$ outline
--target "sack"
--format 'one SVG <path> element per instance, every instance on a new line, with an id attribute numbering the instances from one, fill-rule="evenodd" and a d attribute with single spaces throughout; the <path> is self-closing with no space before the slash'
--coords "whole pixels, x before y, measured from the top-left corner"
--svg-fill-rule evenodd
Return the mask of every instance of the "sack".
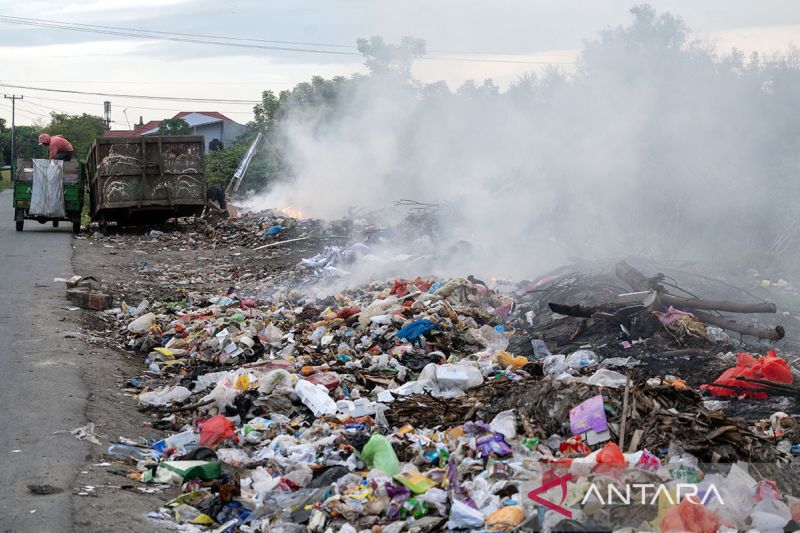
<path id="1" fill-rule="evenodd" d="M 31 203 L 29 210 L 29 215 L 37 215 L 46 217 L 61 218 L 66 216 L 64 202 L 63 179 L 63 161 L 39 159 L 33 159 L 33 166 L 34 171 L 33 175 Z"/>

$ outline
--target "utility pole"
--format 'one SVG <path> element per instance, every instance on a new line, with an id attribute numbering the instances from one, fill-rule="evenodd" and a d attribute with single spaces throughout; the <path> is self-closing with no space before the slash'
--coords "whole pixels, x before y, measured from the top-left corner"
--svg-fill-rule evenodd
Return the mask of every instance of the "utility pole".
<path id="1" fill-rule="evenodd" d="M 108 129 L 110 129 L 111 117 L 110 118 L 111 108 L 111 102 L 109 101 L 104 101 L 104 117 L 106 122 L 107 128 Z"/>
<path id="2" fill-rule="evenodd" d="M 12 183 L 16 178 L 15 174 L 16 168 L 15 136 L 15 103 L 16 99 L 24 99 L 23 95 L 16 96 L 12 94 L 11 96 L 7 95 L 3 95 L 5 99 L 12 99 L 12 120 L 11 143 L 11 175 Z"/>

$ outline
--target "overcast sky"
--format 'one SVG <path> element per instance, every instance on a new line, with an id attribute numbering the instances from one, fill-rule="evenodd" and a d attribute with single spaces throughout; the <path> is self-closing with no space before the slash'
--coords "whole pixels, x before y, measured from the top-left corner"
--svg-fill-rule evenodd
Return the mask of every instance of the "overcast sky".
<path id="1" fill-rule="evenodd" d="M 598 30 L 630 22 L 629 8 L 640 3 L 617 0 L 438 0 L 434 1 L 324 0 L 26 0 L 0 0 L 0 15 L 103 26 L 319 44 L 302 48 L 350 53 L 357 38 L 379 35 L 391 42 L 406 34 L 425 39 L 432 59 L 416 64 L 414 74 L 425 82 L 445 80 L 454 88 L 465 80 L 490 78 L 503 87 L 524 72 L 555 62 L 567 70 L 584 40 L 596 38 Z M 264 89 L 283 90 L 316 74 L 327 77 L 365 71 L 358 56 L 215 46 L 206 44 L 182 43 L 0 23 L 0 86 L 5 94 L 24 94 L 25 98 L 17 103 L 17 123 L 45 122 L 51 110 L 102 115 L 104 99 L 112 101 L 113 128 L 126 129 L 127 124 L 172 116 L 178 111 L 219 111 L 244 124 L 252 117 L 250 104 L 173 102 L 46 92 L 6 86 L 23 85 L 80 91 L 180 97 L 256 100 Z M 772 53 L 800 43 L 800 3 L 795 0 L 652 0 L 654 8 L 681 16 L 692 30 L 724 53 L 734 48 Z M 497 59 L 532 62 L 522 63 L 456 61 L 451 58 Z M 1 100 L 0 116 L 10 119 L 10 100 Z"/>

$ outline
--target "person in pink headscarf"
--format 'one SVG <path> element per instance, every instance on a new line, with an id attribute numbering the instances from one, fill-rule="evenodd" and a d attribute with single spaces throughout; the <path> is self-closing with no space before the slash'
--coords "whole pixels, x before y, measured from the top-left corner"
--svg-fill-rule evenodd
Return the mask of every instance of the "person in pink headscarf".
<path id="1" fill-rule="evenodd" d="M 42 145 L 49 146 L 49 158 L 52 160 L 57 160 L 70 161 L 73 155 L 73 147 L 70 142 L 60 135 L 51 136 L 43 132 L 38 138 L 39 144 Z"/>

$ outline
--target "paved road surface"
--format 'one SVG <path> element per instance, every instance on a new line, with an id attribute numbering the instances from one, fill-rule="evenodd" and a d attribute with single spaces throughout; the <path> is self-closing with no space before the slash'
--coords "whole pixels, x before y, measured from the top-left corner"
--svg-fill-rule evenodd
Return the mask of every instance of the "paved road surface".
<path id="1" fill-rule="evenodd" d="M 69 326 L 58 320 L 67 315 L 63 284 L 53 284 L 53 278 L 71 276 L 72 239 L 69 224 L 62 222 L 60 229 L 26 220 L 24 232 L 15 232 L 10 190 L 0 192 L 0 348 L 0 532 L 52 532 L 71 531 L 73 522 L 70 496 L 76 475 L 88 448 L 85 443 L 68 434 L 52 435 L 55 431 L 72 429 L 85 424 L 85 408 L 87 392 L 81 380 L 80 357 L 75 350 L 75 343 L 63 338 Z M 54 495 L 32 495 L 27 486 L 31 484 L 49 484 L 64 491 Z"/>

